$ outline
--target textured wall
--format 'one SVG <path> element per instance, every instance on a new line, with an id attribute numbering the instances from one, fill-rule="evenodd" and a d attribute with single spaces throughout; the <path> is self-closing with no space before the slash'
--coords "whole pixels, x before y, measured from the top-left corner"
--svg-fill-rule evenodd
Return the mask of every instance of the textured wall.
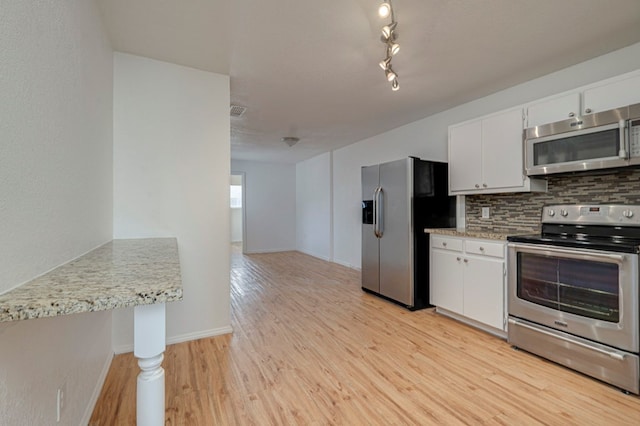
<path id="1" fill-rule="evenodd" d="M 515 229 L 529 230 L 534 229 L 538 230 L 541 211 L 543 205 L 550 204 L 592 203 L 596 204 L 617 203 L 640 204 L 640 169 L 624 169 L 618 172 L 600 172 L 595 175 L 583 175 L 579 174 L 554 176 L 548 178 L 549 191 L 545 193 L 531 193 L 501 194 L 470 196 L 466 196 L 466 214 L 467 228 L 471 230 L 478 230 L 488 227 L 506 232 L 510 232 Z M 491 217 L 487 219 L 481 219 L 481 207 L 490 207 Z"/>
<path id="2" fill-rule="evenodd" d="M 94 1 L 70 0 L 9 1 L 0 0 L 0 242 L 0 293 L 17 286 L 110 240 L 112 235 L 112 105 L 113 56 Z M 0 324 L 0 425 L 73 425 L 86 424 L 111 358 L 111 312 L 100 312 Z M 66 383 L 65 408 L 60 422 L 56 423 L 56 390 Z"/>

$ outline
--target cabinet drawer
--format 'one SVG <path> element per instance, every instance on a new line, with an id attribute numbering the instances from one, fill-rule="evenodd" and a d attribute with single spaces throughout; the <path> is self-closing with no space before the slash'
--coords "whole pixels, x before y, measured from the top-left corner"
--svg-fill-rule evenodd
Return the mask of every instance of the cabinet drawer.
<path id="1" fill-rule="evenodd" d="M 462 252 L 462 240 L 453 238 L 449 238 L 440 236 L 431 235 L 431 247 L 436 248 Z"/>
<path id="2" fill-rule="evenodd" d="M 465 243 L 465 249 L 467 254 L 473 254 L 489 256 L 493 257 L 504 258 L 504 243 L 496 243 L 484 241 L 467 240 Z"/>

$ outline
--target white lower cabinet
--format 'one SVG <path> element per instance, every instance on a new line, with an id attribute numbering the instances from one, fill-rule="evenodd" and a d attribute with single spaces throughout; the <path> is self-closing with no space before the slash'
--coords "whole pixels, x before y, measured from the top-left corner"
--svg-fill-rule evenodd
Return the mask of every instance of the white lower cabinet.
<path id="1" fill-rule="evenodd" d="M 474 323 L 478 323 L 500 331 L 506 331 L 505 314 L 505 253 L 506 243 L 500 241 L 431 235 L 430 266 L 430 302 L 437 307 L 469 319 Z"/>

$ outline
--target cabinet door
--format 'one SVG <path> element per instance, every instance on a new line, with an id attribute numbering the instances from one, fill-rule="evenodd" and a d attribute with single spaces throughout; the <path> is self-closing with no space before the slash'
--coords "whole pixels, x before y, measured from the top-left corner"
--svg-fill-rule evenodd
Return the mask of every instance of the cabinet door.
<path id="1" fill-rule="evenodd" d="M 604 111 L 637 103 L 640 103 L 640 74 L 600 86 L 585 90 L 583 96 L 584 101 L 583 108 L 583 113 L 586 114 Z"/>
<path id="2" fill-rule="evenodd" d="M 524 178 L 523 169 L 523 125 L 522 108 L 517 108 L 482 120 L 482 160 L 483 180 L 481 184 L 483 188 L 499 188 L 522 187 Z"/>
<path id="3" fill-rule="evenodd" d="M 577 92 L 536 103 L 527 107 L 527 128 L 535 127 L 541 125 L 563 120 L 580 115 L 580 94 Z"/>
<path id="4" fill-rule="evenodd" d="M 430 280 L 430 304 L 440 307 L 459 314 L 463 314 L 463 280 L 462 255 L 459 253 L 446 252 L 435 249 L 431 249 Z"/>
<path id="5" fill-rule="evenodd" d="M 481 127 L 481 120 L 449 128 L 449 182 L 450 192 L 459 191 L 467 191 L 473 189 L 479 189 L 482 182 L 482 166 L 479 160 L 481 157 L 482 143 L 481 138 L 482 134 Z"/>
<path id="6" fill-rule="evenodd" d="M 464 265 L 464 280 L 463 303 L 464 315 L 469 318 L 498 329 L 504 330 L 504 276 L 503 272 L 504 264 L 502 260 L 483 259 L 472 257 L 464 257 L 468 260 Z"/>

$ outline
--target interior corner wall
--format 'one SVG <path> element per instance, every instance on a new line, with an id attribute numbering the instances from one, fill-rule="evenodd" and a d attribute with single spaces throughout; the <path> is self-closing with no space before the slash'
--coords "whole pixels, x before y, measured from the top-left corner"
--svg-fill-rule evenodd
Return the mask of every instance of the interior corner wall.
<path id="1" fill-rule="evenodd" d="M 361 262 L 361 187 L 360 166 L 399 159 L 410 155 L 426 159 L 447 161 L 448 126 L 569 90 L 628 72 L 640 69 L 640 42 L 633 45 L 493 94 L 411 123 L 393 130 L 333 151 L 333 260 L 338 263 L 358 268 Z"/>
<path id="2" fill-rule="evenodd" d="M 182 275 L 184 300 L 167 304 L 167 343 L 173 343 L 230 332 L 230 224 L 229 191 L 230 160 L 229 77 L 128 54 L 116 53 L 114 59 L 114 196 L 113 235 L 117 238 L 177 237 Z M 117 353 L 133 349 L 133 309 L 114 311 L 113 343 Z"/>
<path id="3" fill-rule="evenodd" d="M 231 160 L 231 170 L 235 173 L 244 172 L 245 179 L 243 189 L 245 193 L 245 232 L 243 236 L 246 253 L 263 253 L 296 250 L 296 244 L 295 228 L 296 212 L 295 195 L 296 169 L 294 164 L 285 164 L 238 160 Z"/>
<path id="4" fill-rule="evenodd" d="M 331 153 L 325 153 L 296 164 L 296 242 L 297 250 L 310 255 L 326 260 L 332 260 L 331 246 L 331 205 L 332 201 L 331 188 Z"/>
<path id="5" fill-rule="evenodd" d="M 70 0 L 66 1 L 0 1 L 0 214 L 0 293 L 22 284 L 110 240 L 112 233 L 112 51 L 94 1 Z M 70 425 L 87 424 L 112 357 L 111 342 L 111 312 L 99 312 L 0 324 L 0 425 Z M 66 384 L 66 405 L 60 422 L 56 423 L 56 389 Z"/>

